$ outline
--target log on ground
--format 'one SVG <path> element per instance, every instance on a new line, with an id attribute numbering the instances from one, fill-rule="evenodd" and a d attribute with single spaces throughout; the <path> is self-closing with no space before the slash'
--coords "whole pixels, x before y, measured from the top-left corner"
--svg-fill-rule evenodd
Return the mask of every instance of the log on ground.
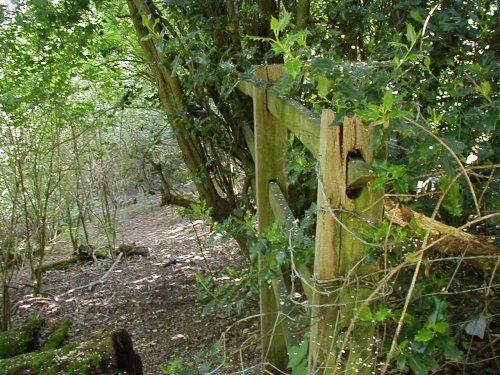
<path id="1" fill-rule="evenodd" d="M 124 257 L 137 256 L 145 256 L 145 257 L 149 256 L 149 248 L 145 246 L 138 246 L 134 244 L 130 245 L 126 244 L 120 244 L 118 248 L 118 253 L 123 253 Z"/>
<path id="2" fill-rule="evenodd" d="M 60 322 L 50 335 L 47 340 L 42 346 L 41 351 L 53 350 L 61 347 L 68 335 L 69 329 L 72 323 L 68 320 L 64 320 Z"/>
<path id="3" fill-rule="evenodd" d="M 125 373 L 135 375 L 143 375 L 141 357 L 134 351 L 131 338 L 125 330 L 118 330 L 93 339 L 78 343 L 71 343 L 60 349 L 42 351 L 23 354 L 12 358 L 0 360 L 0 375 L 19 375 L 28 373 L 33 375 L 52 374 L 66 374 L 91 375 Z"/>
<path id="4" fill-rule="evenodd" d="M 39 344 L 39 338 L 41 330 L 44 324 L 44 320 L 40 317 L 31 314 L 21 325 L 4 332 L 0 332 L 0 359 L 4 359 L 14 357 L 20 354 L 27 353 L 36 350 Z"/>

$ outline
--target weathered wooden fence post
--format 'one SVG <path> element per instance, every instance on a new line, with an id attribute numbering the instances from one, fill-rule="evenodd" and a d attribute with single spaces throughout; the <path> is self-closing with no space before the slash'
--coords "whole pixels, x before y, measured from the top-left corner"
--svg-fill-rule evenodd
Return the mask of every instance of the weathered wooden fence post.
<path id="1" fill-rule="evenodd" d="M 369 179 L 368 168 L 373 159 L 373 154 L 369 148 L 369 130 L 363 126 L 360 120 L 345 118 L 342 125 L 331 126 L 335 114 L 328 109 L 322 113 L 320 137 L 317 227 L 314 274 L 316 286 L 312 302 L 309 365 L 309 374 L 324 374 L 336 371 L 336 359 L 340 349 L 345 350 L 342 366 L 343 373 L 352 374 L 370 374 L 372 370 L 371 355 L 372 328 L 366 327 L 354 331 L 348 348 L 339 348 L 339 343 L 344 339 L 340 335 L 342 329 L 348 326 L 354 314 L 354 308 L 360 305 L 369 295 L 370 275 L 377 267 L 363 265 L 363 260 L 367 253 L 366 241 L 361 238 L 361 229 L 380 224 L 383 212 L 382 192 L 369 191 L 365 186 Z"/>
<path id="2" fill-rule="evenodd" d="M 276 180 L 284 192 L 286 178 L 284 170 L 286 165 L 287 145 L 287 129 L 268 111 L 267 102 L 267 93 L 265 89 L 254 86 L 253 93 L 255 148 L 256 188 L 257 211 L 259 222 L 259 233 L 263 233 L 267 229 L 273 225 L 275 219 L 269 200 L 269 183 Z M 288 359 L 286 340 L 286 331 L 281 313 L 280 296 L 272 282 L 260 280 L 260 304 L 263 360 L 270 364 L 268 371 L 275 371 L 272 369 L 286 370 Z M 270 66 L 258 72 L 256 77 L 267 81 L 274 80 L 282 76 L 282 66 Z M 259 269 L 261 270 L 267 267 L 263 254 L 259 254 Z"/>

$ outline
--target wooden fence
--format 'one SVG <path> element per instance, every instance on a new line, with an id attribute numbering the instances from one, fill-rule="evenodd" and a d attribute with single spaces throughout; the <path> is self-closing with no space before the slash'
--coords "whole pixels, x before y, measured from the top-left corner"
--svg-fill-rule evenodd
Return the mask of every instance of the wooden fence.
<path id="1" fill-rule="evenodd" d="M 337 363 L 342 363 L 342 373 L 355 374 L 371 373 L 373 369 L 365 363 L 374 361 L 371 346 L 372 334 L 369 327 L 354 331 L 349 343 L 340 350 L 338 340 L 343 341 L 341 334 L 351 322 L 356 307 L 360 306 L 370 293 L 370 286 L 377 280 L 369 280 L 369 276 L 376 271 L 375 266 L 366 266 L 363 261 L 369 244 L 357 234 L 369 223 L 376 226 L 381 223 L 383 213 L 382 192 L 369 191 L 365 186 L 373 178 L 368 167 L 373 159 L 373 152 L 368 147 L 370 132 L 358 119 L 345 118 L 339 126 L 332 126 L 335 114 L 330 110 L 324 110 L 319 120 L 312 112 L 295 101 L 280 96 L 272 90 L 243 80 L 238 85 L 239 90 L 253 98 L 254 129 L 244 129 L 245 137 L 255 161 L 256 175 L 256 195 L 259 224 L 259 232 L 264 233 L 277 220 L 287 228 L 293 228 L 295 219 L 289 207 L 286 196 L 287 176 L 285 170 L 287 159 L 288 132 L 293 132 L 318 161 L 319 166 L 314 270 L 309 270 L 304 267 L 298 270 L 289 264 L 283 269 L 272 270 L 280 276 L 271 282 L 261 281 L 260 290 L 260 303 L 263 358 L 268 365 L 266 371 L 277 373 L 287 370 L 290 349 L 299 345 L 304 338 L 304 332 L 294 330 L 289 314 L 294 307 L 290 298 L 290 274 L 301 281 L 310 314 L 309 331 L 309 362 L 308 374 L 332 373 L 337 370 Z M 271 66 L 258 71 L 257 78 L 266 81 L 278 80 L 282 74 L 282 66 Z M 263 255 L 259 254 L 259 269 L 270 268 Z"/>

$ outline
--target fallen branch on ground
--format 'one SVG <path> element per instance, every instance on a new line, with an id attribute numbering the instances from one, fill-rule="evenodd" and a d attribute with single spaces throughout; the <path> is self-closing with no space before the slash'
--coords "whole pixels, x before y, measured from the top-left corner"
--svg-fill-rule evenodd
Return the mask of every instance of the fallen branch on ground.
<path id="1" fill-rule="evenodd" d="M 99 279 L 88 284 L 78 287 L 69 290 L 55 297 L 58 298 L 71 293 L 76 292 L 74 291 L 81 290 L 87 288 L 91 291 L 97 284 L 102 284 L 120 261 L 123 255 L 123 253 L 119 253 L 115 261 L 106 273 Z"/>

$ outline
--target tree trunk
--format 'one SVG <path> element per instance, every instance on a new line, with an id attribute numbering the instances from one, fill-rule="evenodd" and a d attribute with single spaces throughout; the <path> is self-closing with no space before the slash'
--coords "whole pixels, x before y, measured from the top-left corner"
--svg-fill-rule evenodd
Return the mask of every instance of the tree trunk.
<path id="1" fill-rule="evenodd" d="M 178 79 L 171 72 L 169 62 L 162 53 L 158 52 L 155 43 L 158 39 L 163 27 L 161 22 L 155 23 L 156 19 L 161 19 L 160 15 L 152 3 L 146 0 L 127 0 L 128 7 L 142 48 L 147 58 L 152 74 L 155 79 L 158 88 L 161 101 L 170 116 L 172 128 L 176 133 L 176 139 L 191 175 L 196 177 L 195 184 L 201 199 L 206 202 L 208 206 L 214 208 L 213 213 L 214 219 L 221 221 L 229 216 L 232 211 L 236 208 L 233 203 L 221 197 L 206 167 L 207 161 L 203 146 L 197 136 L 190 133 L 184 124 L 189 124 L 189 118 L 185 115 L 178 114 L 186 111 L 181 85 Z M 155 34 L 152 38 L 146 38 L 150 33 Z M 143 19 L 148 22 L 147 27 L 143 23 Z"/>
<path id="2" fill-rule="evenodd" d="M 310 18 L 310 0 L 300 0 L 297 5 L 295 12 L 295 20 L 296 28 L 297 30 L 301 30 L 307 28 Z"/>
<path id="3" fill-rule="evenodd" d="M 189 208 L 195 202 L 172 193 L 172 187 L 170 182 L 167 178 L 163 172 L 163 168 L 161 164 L 154 161 L 146 157 L 147 162 L 150 163 L 153 168 L 157 173 L 160 178 L 162 184 L 161 193 L 161 201 L 160 206 L 163 206 L 171 204 L 186 208 Z"/>

